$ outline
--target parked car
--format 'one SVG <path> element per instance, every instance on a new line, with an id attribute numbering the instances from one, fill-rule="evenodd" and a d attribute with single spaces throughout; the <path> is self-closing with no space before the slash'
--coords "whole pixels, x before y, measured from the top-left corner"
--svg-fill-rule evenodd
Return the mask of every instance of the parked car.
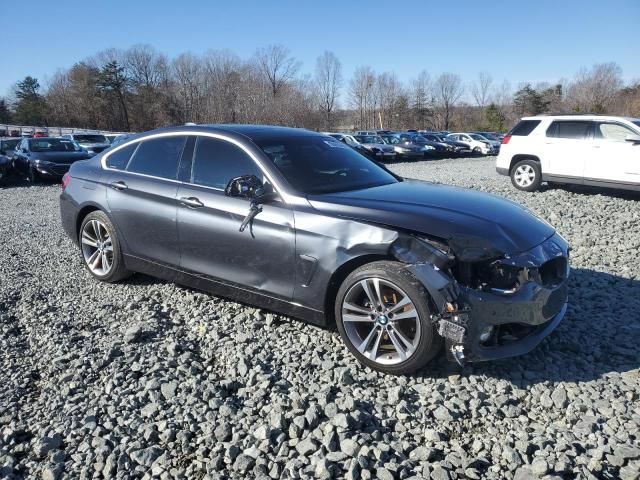
<path id="1" fill-rule="evenodd" d="M 354 135 L 363 136 L 373 136 L 378 135 L 378 132 L 375 130 L 367 130 L 363 131 L 356 131 Z"/>
<path id="2" fill-rule="evenodd" d="M 74 162 L 90 158 L 89 154 L 76 143 L 66 138 L 46 137 L 39 138 L 26 138 L 21 140 L 14 153 L 14 167 L 17 173 L 25 177 L 33 183 L 41 179 L 60 179 L 69 169 Z"/>
<path id="3" fill-rule="evenodd" d="M 368 158 L 373 159 L 375 158 L 371 151 L 356 141 L 352 135 L 340 133 L 324 133 L 344 143 L 354 150 Z"/>
<path id="4" fill-rule="evenodd" d="M 445 138 L 462 143 L 468 146 L 471 151 L 476 154 L 488 155 L 493 153 L 493 148 L 487 140 L 480 140 L 472 138 L 471 134 L 465 133 L 451 133 Z"/>
<path id="5" fill-rule="evenodd" d="M 104 134 L 105 137 L 110 144 L 114 144 L 112 143 L 119 137 L 125 135 L 123 134 Z"/>
<path id="6" fill-rule="evenodd" d="M 470 152 L 469 147 L 463 143 L 450 140 L 435 133 L 421 133 L 421 136 L 428 140 L 428 141 L 440 143 L 446 146 L 450 146 L 450 152 L 458 155 Z"/>
<path id="7" fill-rule="evenodd" d="M 396 152 L 393 146 L 388 144 L 378 135 L 356 135 L 352 137 L 361 145 L 368 149 L 376 160 L 386 162 L 390 162 L 396 160 Z"/>
<path id="8" fill-rule="evenodd" d="M 484 135 L 477 133 L 473 132 L 468 134 L 475 140 L 489 143 L 493 151 L 492 154 L 497 154 L 499 151 L 502 142 L 498 140 L 489 135 Z"/>
<path id="9" fill-rule="evenodd" d="M 425 157 L 444 157 L 451 153 L 452 149 L 445 145 L 438 142 L 432 142 L 427 140 L 419 134 L 415 133 L 399 133 L 400 139 L 422 147 Z"/>
<path id="10" fill-rule="evenodd" d="M 424 158 L 424 151 L 423 147 L 400 139 L 399 135 L 393 134 L 381 134 L 380 136 L 385 142 L 393 147 L 398 159 L 403 160 L 416 160 Z"/>
<path id="11" fill-rule="evenodd" d="M 104 136 L 106 135 L 91 133 L 76 133 L 64 135 L 63 137 L 72 140 L 77 143 L 92 156 L 110 147 L 110 141 Z"/>
<path id="12" fill-rule="evenodd" d="M 111 142 L 110 147 L 114 147 L 120 144 L 133 137 L 134 134 L 120 134 L 115 137 Z"/>
<path id="13" fill-rule="evenodd" d="M 612 116 L 590 115 L 526 116 L 505 136 L 496 163 L 498 173 L 510 176 L 514 186 L 519 190 L 534 191 L 540 187 L 541 182 L 580 184 L 634 190 L 640 190 L 640 119 Z"/>
<path id="14" fill-rule="evenodd" d="M 15 149 L 20 140 L 15 138 L 0 138 L 0 180 L 10 175 L 14 172 L 13 163 L 13 158 Z"/>
<path id="15" fill-rule="evenodd" d="M 135 270 L 323 325 L 335 324 L 349 350 L 365 365 L 387 373 L 404 374 L 420 368 L 437 355 L 442 343 L 458 362 L 503 358 L 529 351 L 560 324 L 567 308 L 568 244 L 551 226 L 522 206 L 483 192 L 401 178 L 328 136 L 301 129 L 245 125 L 207 126 L 172 127 L 145 133 L 86 162 L 76 162 L 63 180 L 60 207 L 63 228 L 76 244 L 87 271 L 99 281 L 114 282 L 125 278 Z"/>

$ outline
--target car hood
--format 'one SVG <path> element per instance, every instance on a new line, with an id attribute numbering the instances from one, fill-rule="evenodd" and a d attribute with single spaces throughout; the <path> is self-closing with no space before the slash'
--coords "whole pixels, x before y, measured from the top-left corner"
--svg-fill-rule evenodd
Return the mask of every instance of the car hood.
<path id="1" fill-rule="evenodd" d="M 70 163 L 74 162 L 78 160 L 82 160 L 90 158 L 90 156 L 87 152 L 83 151 L 76 152 L 32 152 L 29 158 L 32 160 L 39 160 L 57 163 Z"/>
<path id="2" fill-rule="evenodd" d="M 446 240 L 456 257 L 463 261 L 473 261 L 510 255 L 526 251 L 543 242 L 555 233 L 554 228 L 517 203 L 497 196 L 468 189 L 414 180 L 407 180 L 397 183 L 354 191 L 309 196 L 308 199 L 313 207 L 324 213 L 373 223 L 386 225 L 415 233 Z"/>

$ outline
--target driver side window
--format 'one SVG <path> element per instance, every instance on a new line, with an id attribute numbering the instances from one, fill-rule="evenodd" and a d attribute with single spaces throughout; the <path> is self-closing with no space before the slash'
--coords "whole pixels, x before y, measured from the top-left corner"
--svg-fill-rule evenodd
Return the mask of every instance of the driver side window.
<path id="1" fill-rule="evenodd" d="M 224 189 L 229 181 L 233 178 L 246 175 L 254 175 L 263 181 L 263 174 L 252 158 L 241 148 L 228 141 L 203 136 L 199 136 L 196 141 L 191 176 L 191 183 L 220 189 Z"/>

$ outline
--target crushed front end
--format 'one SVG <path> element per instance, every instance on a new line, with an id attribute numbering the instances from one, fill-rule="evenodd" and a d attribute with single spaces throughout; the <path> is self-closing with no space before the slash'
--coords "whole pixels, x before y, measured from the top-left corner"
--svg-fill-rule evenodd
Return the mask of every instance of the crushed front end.
<path id="1" fill-rule="evenodd" d="M 429 259 L 422 251 L 418 255 L 422 261 L 405 254 L 403 261 L 408 263 L 407 268 L 427 287 L 436 311 L 432 318 L 440 335 L 445 338 L 449 357 L 460 363 L 499 359 L 523 354 L 529 352 L 557 327 L 566 312 L 568 299 L 569 249 L 567 242 L 556 233 L 538 246 L 517 255 L 481 256 L 477 259 L 467 258 L 463 262 L 444 248 L 432 247 L 436 254 Z M 403 250 L 398 249 L 398 258 L 403 258 Z"/>

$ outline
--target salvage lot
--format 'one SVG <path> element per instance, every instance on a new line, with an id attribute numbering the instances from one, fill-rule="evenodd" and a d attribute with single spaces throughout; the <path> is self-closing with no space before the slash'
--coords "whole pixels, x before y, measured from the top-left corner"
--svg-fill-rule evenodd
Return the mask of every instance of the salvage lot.
<path id="1" fill-rule="evenodd" d="M 58 186 L 10 186 L 0 190 L 0 385 L 0 477 L 13 476 L 139 477 L 147 473 L 161 477 L 254 476 L 381 478 L 504 478 L 552 475 L 560 477 L 634 478 L 640 470 L 640 264 L 640 195 L 576 187 L 551 188 L 535 193 L 519 192 L 495 172 L 493 157 L 396 164 L 390 167 L 403 176 L 433 180 L 500 194 L 524 204 L 555 226 L 573 247 L 570 306 L 563 324 L 532 353 L 515 359 L 465 367 L 464 372 L 441 359 L 410 378 L 385 376 L 359 366 L 335 333 L 144 276 L 114 286 L 94 282 L 82 266 L 80 256 L 59 227 Z"/>

